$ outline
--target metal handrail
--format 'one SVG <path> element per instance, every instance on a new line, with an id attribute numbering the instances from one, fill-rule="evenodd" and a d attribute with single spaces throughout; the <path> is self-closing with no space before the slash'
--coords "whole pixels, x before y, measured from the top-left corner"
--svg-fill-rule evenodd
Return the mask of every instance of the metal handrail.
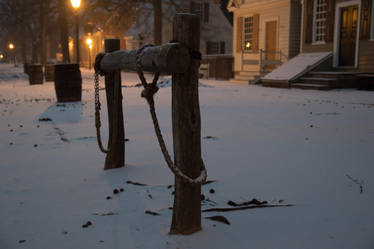
<path id="1" fill-rule="evenodd" d="M 243 49 L 241 53 L 241 71 L 244 71 L 244 62 L 243 64 L 244 58 L 244 54 L 259 54 L 259 59 L 260 73 L 262 73 L 264 69 L 265 66 L 269 64 L 270 63 L 266 63 L 266 61 L 271 61 L 266 59 L 265 60 L 265 55 L 268 54 L 279 54 L 279 59 L 273 61 L 279 61 L 282 65 L 282 59 L 288 60 L 288 58 L 281 50 L 277 51 L 274 51 L 261 49 L 260 48 L 258 52 L 256 52 L 245 50 Z M 273 62 L 272 64 L 274 64 Z"/>
<path id="2" fill-rule="evenodd" d="M 265 66 L 270 64 L 274 65 L 276 63 L 264 63 L 267 61 L 276 61 L 282 64 L 282 58 L 286 58 L 284 59 L 288 60 L 288 58 L 281 50 L 277 51 L 271 51 L 269 50 L 267 51 L 263 49 L 260 49 L 260 73 L 263 73 L 264 71 Z M 279 59 L 277 60 L 268 60 L 264 58 L 264 54 L 265 56 L 267 54 L 279 54 Z"/>

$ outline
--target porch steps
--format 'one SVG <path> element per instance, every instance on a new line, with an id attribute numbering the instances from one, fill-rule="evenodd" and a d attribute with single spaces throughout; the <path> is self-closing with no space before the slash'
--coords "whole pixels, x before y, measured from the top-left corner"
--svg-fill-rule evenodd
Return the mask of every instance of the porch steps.
<path id="1" fill-rule="evenodd" d="M 291 85 L 294 88 L 304 89 L 315 90 L 328 90 L 332 89 L 327 85 L 321 84 L 316 84 L 300 83 L 295 83 Z"/>
<path id="2" fill-rule="evenodd" d="M 341 72 L 337 71 L 325 72 L 320 72 L 308 72 L 305 76 L 298 78 L 295 82 L 290 84 L 291 87 L 306 89 L 312 89 L 327 90 L 337 88 L 350 88 L 355 86 L 357 81 L 356 73 L 352 72 Z"/>
<path id="3" fill-rule="evenodd" d="M 303 53 L 296 56 L 291 59 L 260 79 L 263 86 L 278 87 L 292 87 L 292 82 L 295 82 L 305 84 L 312 84 L 316 82 L 304 82 L 303 80 L 299 81 L 299 77 L 313 77 L 311 76 L 307 76 L 308 72 L 309 72 L 315 69 L 329 61 L 332 57 L 332 52 L 322 52 L 318 53 Z"/>

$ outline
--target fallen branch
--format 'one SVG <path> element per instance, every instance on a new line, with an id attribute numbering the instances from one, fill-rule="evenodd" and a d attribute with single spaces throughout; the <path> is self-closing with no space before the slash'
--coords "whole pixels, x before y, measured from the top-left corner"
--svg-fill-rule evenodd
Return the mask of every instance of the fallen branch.
<path id="1" fill-rule="evenodd" d="M 146 210 L 145 213 L 148 214 L 155 216 L 161 215 L 159 213 L 148 210 Z"/>
<path id="2" fill-rule="evenodd" d="M 203 218 L 208 219 L 220 222 L 225 224 L 230 225 L 230 222 L 223 216 L 212 216 L 210 217 L 205 217 Z"/>
<path id="3" fill-rule="evenodd" d="M 225 212 L 234 211 L 250 209 L 263 208 L 280 207 L 290 207 L 295 206 L 292 204 L 289 204 L 285 205 L 268 205 L 250 206 L 239 207 L 227 208 L 214 208 L 202 210 L 202 212 Z"/>
<path id="4" fill-rule="evenodd" d="M 129 180 L 125 182 L 128 184 L 130 184 L 138 186 L 147 186 L 147 184 L 140 183 L 138 182 L 134 182 Z"/>
<path id="5" fill-rule="evenodd" d="M 363 181 L 360 182 L 358 179 L 354 179 L 354 178 L 347 174 L 346 175 L 348 179 L 349 179 L 354 183 L 358 185 L 359 185 L 360 189 L 360 194 L 364 193 L 363 192 Z"/>
<path id="6" fill-rule="evenodd" d="M 228 205 L 236 207 L 240 206 L 257 205 L 264 205 L 269 203 L 266 201 L 258 201 L 258 200 L 253 198 L 252 200 L 247 202 L 237 203 L 233 201 L 229 200 L 227 203 Z"/>
<path id="7" fill-rule="evenodd" d="M 108 216 L 119 215 L 119 213 L 109 212 L 107 213 L 93 213 L 93 215 L 102 216 Z"/>
<path id="8" fill-rule="evenodd" d="M 206 185 L 216 182 L 216 180 L 209 180 L 205 181 L 202 185 Z"/>

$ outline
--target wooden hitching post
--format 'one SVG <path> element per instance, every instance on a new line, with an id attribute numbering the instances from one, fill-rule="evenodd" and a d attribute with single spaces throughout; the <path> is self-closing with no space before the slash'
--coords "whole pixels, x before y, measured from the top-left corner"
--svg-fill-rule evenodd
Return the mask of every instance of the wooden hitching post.
<path id="1" fill-rule="evenodd" d="M 191 59 L 189 63 L 189 69 L 184 73 L 176 73 L 172 74 L 172 118 L 174 153 L 174 162 L 179 169 L 185 174 L 193 179 L 199 176 L 202 164 L 201 153 L 201 126 L 198 87 L 198 76 L 199 60 L 195 59 Z M 191 234 L 201 230 L 201 184 L 186 184 L 179 176 L 175 176 L 175 193 L 172 222 L 170 234 Z M 178 14 L 174 17 L 173 26 L 173 40 L 184 44 L 192 50 L 199 51 L 200 37 L 200 21 L 198 16 L 190 14 Z"/>
<path id="2" fill-rule="evenodd" d="M 110 169 L 119 168 L 123 166 L 125 161 L 124 154 L 125 156 L 124 135 L 124 124 L 123 120 L 122 99 L 121 76 L 121 71 L 119 70 L 113 71 L 115 72 L 106 73 L 105 78 L 105 85 L 107 102 L 108 114 L 109 137 L 108 144 L 109 151 L 106 156 L 104 169 Z M 120 49 L 120 39 L 105 39 L 105 52 L 109 53 Z M 117 89 L 119 93 L 115 94 L 115 89 Z M 117 96 L 117 101 L 115 101 L 115 96 Z"/>

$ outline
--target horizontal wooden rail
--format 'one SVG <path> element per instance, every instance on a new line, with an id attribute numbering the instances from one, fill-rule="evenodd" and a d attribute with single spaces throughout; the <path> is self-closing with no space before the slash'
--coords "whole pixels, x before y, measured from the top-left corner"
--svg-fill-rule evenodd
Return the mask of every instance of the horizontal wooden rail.
<path id="1" fill-rule="evenodd" d="M 137 71 L 136 62 L 138 56 L 140 64 L 139 64 L 142 70 L 148 72 L 173 73 L 185 73 L 190 63 L 191 56 L 187 47 L 179 43 L 168 43 L 161 46 L 151 46 L 143 48 L 139 53 L 138 50 L 121 50 L 105 54 L 105 55 L 100 62 L 100 69 L 104 72 L 112 72 L 118 70 L 122 70 Z"/>

